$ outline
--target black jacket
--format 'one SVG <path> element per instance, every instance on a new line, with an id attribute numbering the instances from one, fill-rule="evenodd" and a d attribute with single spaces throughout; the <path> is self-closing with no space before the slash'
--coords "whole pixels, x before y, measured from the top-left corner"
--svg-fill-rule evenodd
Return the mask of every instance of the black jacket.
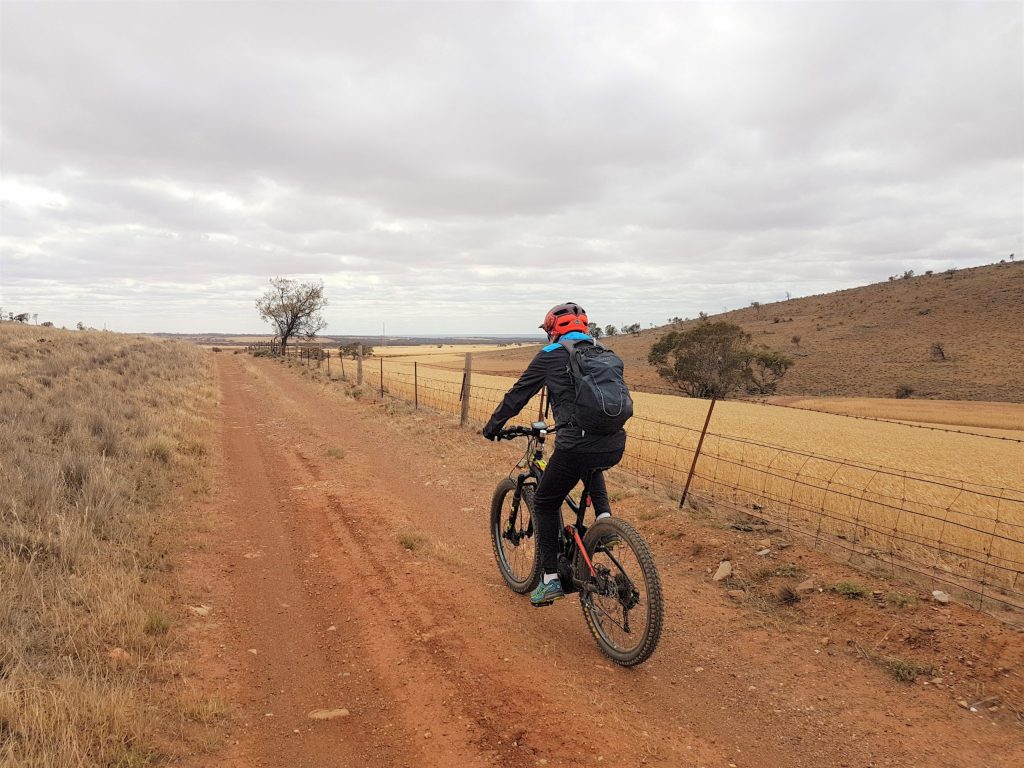
<path id="1" fill-rule="evenodd" d="M 573 415 L 575 406 L 575 391 L 569 371 L 569 352 L 562 344 L 554 343 L 546 346 L 537 354 L 515 384 L 506 394 L 488 423 L 488 429 L 495 430 L 502 428 L 508 420 L 518 414 L 536 393 L 546 385 L 551 407 L 559 430 L 556 435 L 556 449 L 590 453 L 621 450 L 625 447 L 626 434 L 623 429 L 612 435 L 583 434 L 578 427 L 568 424 Z M 566 335 L 565 339 L 589 339 L 585 334 L 575 332 Z"/>

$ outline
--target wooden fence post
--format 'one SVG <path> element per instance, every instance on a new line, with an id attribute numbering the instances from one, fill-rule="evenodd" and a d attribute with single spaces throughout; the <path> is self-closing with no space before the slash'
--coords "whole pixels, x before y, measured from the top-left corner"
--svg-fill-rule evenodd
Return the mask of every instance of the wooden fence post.
<path id="1" fill-rule="evenodd" d="M 329 379 L 331 375 L 331 365 L 330 350 L 329 347 L 326 351 L 327 357 L 327 373 Z"/>
<path id="2" fill-rule="evenodd" d="M 360 343 L 357 347 L 357 385 L 361 386 L 363 382 L 363 347 Z"/>
<path id="3" fill-rule="evenodd" d="M 419 401 L 418 396 L 418 362 L 414 360 L 414 409 L 418 410 L 418 405 Z"/>
<path id="4" fill-rule="evenodd" d="M 462 390 L 460 397 L 461 403 L 460 425 L 464 426 L 468 423 L 471 387 L 472 363 L 472 353 L 466 353 L 465 360 L 464 376 Z"/>
<path id="5" fill-rule="evenodd" d="M 701 452 L 702 447 L 716 402 L 716 398 L 713 397 L 710 404 L 702 431 L 696 447 L 694 455 L 688 475 L 680 501 L 679 508 L 682 509 L 685 504 L 692 479 L 694 475 L 697 462 Z"/>
<path id="6" fill-rule="evenodd" d="M 339 360 L 341 368 L 341 378 L 343 381 L 347 381 L 347 376 L 345 371 L 344 360 L 344 352 L 339 350 Z"/>
<path id="7" fill-rule="evenodd" d="M 385 392 L 384 381 L 384 366 L 383 355 L 380 358 L 380 395 L 383 400 Z"/>

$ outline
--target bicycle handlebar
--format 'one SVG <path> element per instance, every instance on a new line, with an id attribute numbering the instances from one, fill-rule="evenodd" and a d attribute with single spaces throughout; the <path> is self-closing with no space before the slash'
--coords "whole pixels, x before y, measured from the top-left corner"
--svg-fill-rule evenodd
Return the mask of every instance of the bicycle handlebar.
<path id="1" fill-rule="evenodd" d="M 539 436 L 541 432 L 552 433 L 557 431 L 558 426 L 546 427 L 542 430 L 538 427 L 529 426 L 515 426 L 509 428 L 500 430 L 496 437 L 496 440 L 510 440 L 522 436 Z"/>

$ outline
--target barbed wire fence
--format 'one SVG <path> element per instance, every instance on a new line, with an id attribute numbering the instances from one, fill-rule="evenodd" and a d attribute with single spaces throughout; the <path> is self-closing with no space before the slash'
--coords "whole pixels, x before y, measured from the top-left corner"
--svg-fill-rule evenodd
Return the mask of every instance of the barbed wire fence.
<path id="1" fill-rule="evenodd" d="M 831 456 L 744 436 L 724 434 L 704 422 L 689 424 L 653 418 L 639 412 L 629 421 L 627 451 L 615 473 L 679 500 L 687 487 L 686 509 L 698 515 L 710 510 L 724 511 L 761 526 L 761 531 L 773 527 L 863 569 L 909 579 L 949 593 L 981 609 L 1018 613 L 1024 609 L 1024 490 Z M 346 359 L 314 345 L 297 345 L 285 355 L 299 364 L 327 369 L 329 377 L 355 384 L 358 396 L 399 399 L 414 406 L 457 417 L 463 426 L 483 424 L 509 388 L 506 378 L 473 371 L 469 354 L 463 369 L 381 357 L 372 360 Z M 523 421 L 544 419 L 543 392 L 521 411 Z M 975 439 L 999 439 L 995 436 L 948 430 Z M 914 429 L 917 425 L 884 420 L 895 429 Z M 253 345 L 249 350 L 259 354 L 277 354 L 265 346 Z M 841 424 L 843 415 L 814 411 Z"/>

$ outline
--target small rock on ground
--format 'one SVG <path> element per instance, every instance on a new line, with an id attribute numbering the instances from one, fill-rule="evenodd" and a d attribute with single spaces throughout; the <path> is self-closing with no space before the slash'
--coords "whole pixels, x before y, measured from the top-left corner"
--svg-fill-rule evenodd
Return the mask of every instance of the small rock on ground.
<path id="1" fill-rule="evenodd" d="M 349 716 L 349 710 L 342 708 L 337 708 L 333 709 L 324 709 L 314 710 L 308 713 L 308 718 L 316 720 L 330 720 Z"/>
<path id="2" fill-rule="evenodd" d="M 727 560 L 721 562 L 712 578 L 715 581 L 720 581 L 731 576 L 733 572 L 731 562 Z"/>

